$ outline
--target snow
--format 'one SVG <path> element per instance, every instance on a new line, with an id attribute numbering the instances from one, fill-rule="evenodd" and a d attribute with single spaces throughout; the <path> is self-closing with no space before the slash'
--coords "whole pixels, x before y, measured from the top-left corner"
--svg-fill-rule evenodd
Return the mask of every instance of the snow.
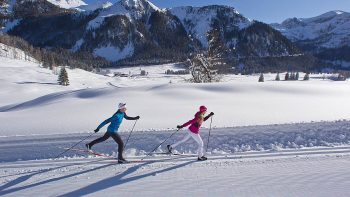
<path id="1" fill-rule="evenodd" d="M 89 4 L 80 6 L 77 8 L 84 11 L 91 11 L 102 8 L 105 9 L 113 5 L 114 4 L 110 1 L 106 0 L 99 0 L 91 2 Z"/>
<path id="2" fill-rule="evenodd" d="M 308 196 L 312 197 L 329 196 L 346 196 L 349 192 L 350 176 L 349 164 L 350 160 L 349 149 L 345 152 L 319 151 L 315 150 L 304 154 L 298 151 L 292 151 L 287 154 L 283 152 L 277 153 L 260 153 L 240 154 L 229 156 L 211 156 L 207 162 L 196 162 L 194 157 L 165 156 L 146 158 L 145 162 L 120 165 L 116 165 L 116 161 L 100 158 L 84 158 L 80 156 L 57 160 L 20 161 L 1 163 L 0 180 L 0 195 L 11 196 L 42 196 L 44 191 L 45 196 L 113 196 L 117 194 L 121 196 L 134 196 L 139 193 L 146 197 L 171 196 L 233 196 L 294 196 Z M 140 157 L 133 157 L 132 160 L 140 159 Z"/>
<path id="3" fill-rule="evenodd" d="M 149 1 L 145 0 L 122 0 L 121 3 L 127 7 L 129 7 L 140 10 L 144 10 L 148 8 L 144 7 L 148 5 L 155 11 L 159 11 L 160 9 Z"/>
<path id="4" fill-rule="evenodd" d="M 128 18 L 132 18 L 131 17 L 129 13 L 124 7 L 119 5 L 120 4 L 114 4 L 114 5 L 102 10 L 97 17 L 88 23 L 87 29 L 96 29 L 103 23 L 104 19 L 104 18 L 109 17 L 116 15 L 124 15 L 128 17 Z"/>
<path id="5" fill-rule="evenodd" d="M 281 24 L 272 24 L 272 26 L 278 30 L 283 34 L 290 39 L 294 41 L 304 41 L 318 39 L 321 47 L 330 48 L 335 48 L 348 45 L 350 42 L 349 36 L 350 20 L 350 13 L 345 12 L 341 11 L 331 11 L 316 17 L 310 18 L 288 19 Z"/>
<path id="6" fill-rule="evenodd" d="M 96 17 L 96 18 L 90 21 L 89 22 L 86 29 L 88 30 L 97 29 L 104 21 L 104 17 Z"/>
<path id="7" fill-rule="evenodd" d="M 113 5 L 101 10 L 99 14 L 94 20 L 90 21 L 87 27 L 88 31 L 90 29 L 97 29 L 103 22 L 106 17 L 109 17 L 117 15 L 123 15 L 129 18 L 130 22 L 141 18 L 145 15 L 150 15 L 150 12 L 154 12 L 160 9 L 158 8 L 151 3 L 145 0 L 123 0 L 113 4 Z"/>
<path id="8" fill-rule="evenodd" d="M 2 7 L 1 9 L 0 7 L 0 9 L 3 14 L 7 14 L 13 12 L 13 8 L 16 3 L 17 0 L 9 0 L 5 1 Z M 5 8 L 7 9 L 4 9 Z"/>
<path id="9" fill-rule="evenodd" d="M 6 58 L 1 58 L 1 65 L 0 120 L 1 127 L 0 132 L 2 136 L 37 134 L 90 132 L 102 121 L 115 112 L 118 102 L 127 102 L 129 107 L 128 115 L 133 116 L 140 115 L 142 120 L 138 122 L 137 130 L 158 130 L 169 129 L 192 118 L 200 105 L 207 105 L 208 109 L 216 113 L 214 127 L 227 127 L 321 121 L 331 121 L 350 118 L 350 106 L 346 104 L 350 96 L 349 81 L 336 82 L 322 79 L 323 75 L 311 75 L 311 81 L 274 81 L 275 74 L 265 74 L 265 83 L 257 83 L 259 75 L 250 76 L 232 75 L 223 76 L 222 82 L 209 84 L 192 84 L 185 81 L 190 75 L 179 76 L 165 75 L 164 72 L 168 69 L 182 69 L 173 64 L 161 66 L 149 66 L 141 68 L 150 74 L 140 77 L 140 67 L 130 68 L 110 69 L 112 73 L 117 72 L 127 74 L 131 73 L 132 77 L 109 77 L 96 74 L 77 69 L 67 69 L 71 85 L 67 87 L 57 86 L 57 76 L 47 69 L 41 68 L 35 64 L 11 60 Z M 119 129 L 126 132 L 130 125 L 126 124 Z M 45 120 L 45 124 L 37 124 L 44 117 L 51 117 Z M 13 124 L 19 119 L 21 120 L 21 124 Z"/>
<path id="10" fill-rule="evenodd" d="M 83 39 L 79 39 L 72 48 L 71 50 L 74 52 L 78 51 L 84 42 L 84 40 Z"/>
<path id="11" fill-rule="evenodd" d="M 296 151 L 300 154 L 306 154 L 318 152 L 350 152 L 350 121 L 343 121 L 307 123 L 268 125 L 258 125 L 239 127 L 230 127 L 224 128 L 212 127 L 210 141 L 206 155 L 214 156 L 218 156 L 260 154 L 280 154 L 289 155 Z M 64 147 L 70 147 L 82 139 L 87 138 L 86 143 L 104 134 L 103 130 L 89 138 L 90 133 L 50 134 L 38 135 L 22 135 L 6 137 L 0 137 L 1 146 L 0 156 L 3 162 L 13 162 L 19 159 L 25 161 L 27 160 L 46 159 L 52 158 L 62 152 Z M 172 134 L 175 130 L 158 130 L 156 131 L 134 131 L 127 145 L 126 150 L 124 155 L 129 158 L 145 156 L 146 153 L 153 149 Z M 117 152 L 114 140 L 108 140 L 102 144 L 94 146 L 92 150 L 112 156 Z M 196 154 L 196 145 L 191 140 L 177 147 L 174 152 L 190 154 Z M 182 130 L 175 134 L 155 152 L 161 152 L 166 150 L 166 145 L 176 142 L 184 137 L 186 131 Z M 200 132 L 206 146 L 208 137 L 208 128 L 203 128 Z M 70 151 L 61 156 L 71 158 L 76 156 L 78 152 Z M 134 121 L 124 121 L 123 124 L 128 125 L 128 131 L 132 128 Z M 130 133 L 128 132 L 120 132 L 122 139 L 126 139 Z M 12 146 L 16 146 L 17 154 L 10 154 Z M 209 127 L 210 121 L 204 122 L 204 127 Z M 75 148 L 84 149 L 84 143 Z M 141 120 L 135 125 L 138 129 Z"/>
<path id="12" fill-rule="evenodd" d="M 132 56 L 134 52 L 134 48 L 132 43 L 130 42 L 122 49 L 117 48 L 119 47 L 109 46 L 105 47 L 97 48 L 94 50 L 94 54 L 98 56 L 102 57 L 109 61 L 113 61 L 112 62 L 116 61 Z"/>
<path id="13" fill-rule="evenodd" d="M 195 34 L 193 36 L 201 42 L 202 46 L 207 47 L 208 47 L 207 32 L 212 29 L 211 28 L 211 20 L 215 15 L 216 17 L 216 13 L 213 9 L 212 12 L 199 14 L 197 10 L 195 11 L 197 12 L 192 13 L 189 11 L 191 7 L 182 7 L 178 8 L 174 8 L 170 10 L 172 14 L 176 16 L 182 21 L 186 28 L 187 32 L 191 34 Z M 191 28 L 187 27 L 184 22 L 185 20 L 189 20 L 194 21 L 195 27 Z"/>
<path id="14" fill-rule="evenodd" d="M 23 51 L 13 47 L 8 46 L 4 44 L 0 43 L 0 56 L 2 57 L 6 57 L 12 59 L 22 60 L 36 63 L 40 63 L 32 57 L 28 55 L 24 52 Z"/>
<path id="15" fill-rule="evenodd" d="M 67 9 L 78 8 L 76 7 L 87 5 L 84 1 L 80 0 L 46 0 L 49 2 L 61 8 Z"/>
<path id="16" fill-rule="evenodd" d="M 110 77 L 88 72 L 78 69 L 67 69 L 71 86 L 57 86 L 57 76 L 50 70 L 40 67 L 40 63 L 23 55 L 22 51 L 8 47 L 8 51 L 0 50 L 0 196 L 116 196 L 134 196 L 139 194 L 146 197 L 169 196 L 292 196 L 347 196 L 349 192 L 350 176 L 350 112 L 348 102 L 350 94 L 349 81 L 336 82 L 322 79 L 324 74 L 311 74 L 311 81 L 273 81 L 275 74 L 265 74 L 265 83 L 257 83 L 259 75 L 246 76 L 236 75 L 224 75 L 221 83 L 203 84 L 193 84 L 186 82 L 190 75 L 164 75 L 166 69 L 181 70 L 185 68 L 179 64 L 171 64 L 109 69 L 112 73 L 117 72 L 131 75 L 127 77 Z M 102 121 L 116 111 L 117 104 L 122 101 L 127 103 L 129 116 L 141 115 L 126 147 L 124 156 L 133 163 L 118 165 L 114 159 L 97 157 L 73 151 L 68 151 L 56 159 L 57 155 L 63 152 L 65 147 L 70 147 L 92 134 L 89 138 L 75 147 L 81 149 L 89 141 L 103 135 L 104 129 L 93 135 L 92 130 Z M 197 162 L 195 153 L 196 147 L 193 141 L 189 141 L 176 148 L 175 152 L 186 153 L 182 156 L 152 155 L 145 158 L 146 154 L 157 146 L 175 132 L 174 127 L 192 118 L 198 107 L 204 104 L 214 113 L 209 145 L 206 153 L 209 161 Z M 116 157 L 116 144 L 112 139 L 92 147 L 94 151 Z M 124 141 L 128 136 L 134 122 L 125 120 L 119 130 Z M 174 143 L 183 137 L 185 131 L 181 130 L 175 134 L 156 151 L 161 152 L 165 150 L 166 144 Z M 205 121 L 201 130 L 201 135 L 206 146 L 208 141 L 210 121 Z M 139 74 L 143 69 L 149 74 L 143 77 Z"/>
<path id="17" fill-rule="evenodd" d="M 192 34 L 193 37 L 199 40 L 204 47 L 208 47 L 207 32 L 212 29 L 211 25 L 213 19 L 217 17 L 218 10 L 213 8 L 204 9 L 202 8 L 188 6 L 186 7 L 179 7 L 168 9 L 172 14 L 178 17 L 185 27 L 188 34 Z M 245 28 L 251 24 L 251 20 L 245 18 L 243 19 L 239 19 L 238 23 L 232 25 L 237 25 L 239 29 Z M 232 13 L 230 13 L 230 17 L 235 17 L 240 16 L 236 10 L 232 8 Z M 188 20 L 190 23 L 192 24 L 188 24 Z"/>

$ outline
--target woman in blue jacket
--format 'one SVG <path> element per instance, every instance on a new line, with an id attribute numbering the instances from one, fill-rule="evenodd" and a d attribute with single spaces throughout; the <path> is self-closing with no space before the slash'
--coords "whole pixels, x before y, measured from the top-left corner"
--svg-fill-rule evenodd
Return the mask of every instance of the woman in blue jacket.
<path id="1" fill-rule="evenodd" d="M 121 123 L 122 123 L 123 118 L 127 119 L 128 120 L 137 120 L 141 117 L 138 116 L 134 117 L 130 117 L 126 115 L 126 104 L 124 103 L 119 103 L 118 107 L 118 111 L 111 117 L 104 121 L 95 129 L 95 133 L 99 131 L 102 127 L 109 123 L 110 123 L 107 129 L 107 132 L 101 137 L 87 144 L 86 145 L 87 149 L 90 151 L 93 145 L 102 142 L 106 140 L 110 137 L 112 137 L 118 145 L 118 163 L 123 163 L 128 162 L 123 158 L 123 154 L 124 144 L 120 136 L 117 132 Z"/>

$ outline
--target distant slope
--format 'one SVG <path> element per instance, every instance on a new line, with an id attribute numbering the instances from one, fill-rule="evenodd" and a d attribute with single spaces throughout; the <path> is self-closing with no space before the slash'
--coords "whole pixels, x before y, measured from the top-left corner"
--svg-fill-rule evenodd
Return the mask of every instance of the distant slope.
<path id="1" fill-rule="evenodd" d="M 330 61 L 337 64 L 345 66 L 349 64 L 350 60 L 350 13 L 342 11 L 331 11 L 321 15 L 310 18 L 292 18 L 286 20 L 280 24 L 272 24 L 270 25 L 290 39 L 301 48 L 314 54 L 318 57 L 327 61 Z"/>

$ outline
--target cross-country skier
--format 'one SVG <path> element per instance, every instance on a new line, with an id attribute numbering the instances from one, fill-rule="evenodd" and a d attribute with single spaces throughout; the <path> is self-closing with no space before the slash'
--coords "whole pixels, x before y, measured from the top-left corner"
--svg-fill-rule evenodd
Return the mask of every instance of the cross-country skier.
<path id="1" fill-rule="evenodd" d="M 126 115 L 126 104 L 124 103 L 119 103 L 118 107 L 118 111 L 111 117 L 104 121 L 94 130 L 96 134 L 103 126 L 104 126 L 109 123 L 110 123 L 107 129 L 107 132 L 101 137 L 85 145 L 90 152 L 92 147 L 92 146 L 98 143 L 102 142 L 106 140 L 110 137 L 112 137 L 118 145 L 118 163 L 126 163 L 127 161 L 123 158 L 123 154 L 124 144 L 120 136 L 117 132 L 121 123 L 122 123 L 123 118 L 127 119 L 128 120 L 137 120 L 141 117 L 138 116 L 134 117 L 130 117 Z"/>
<path id="2" fill-rule="evenodd" d="M 182 125 L 178 125 L 177 128 L 180 129 L 182 128 L 191 125 L 188 129 L 187 134 L 182 140 L 177 142 L 177 143 L 171 145 L 167 145 L 168 151 L 172 154 L 172 150 L 182 143 L 183 143 L 188 140 L 192 137 L 198 144 L 198 160 L 201 161 L 206 160 L 208 159 L 204 156 L 203 149 L 204 144 L 202 139 L 200 135 L 199 134 L 199 130 L 203 122 L 204 121 L 205 121 L 210 117 L 214 115 L 212 111 L 209 115 L 205 116 L 207 109 L 205 106 L 200 106 L 199 110 L 195 115 L 194 119 L 190 120 Z"/>

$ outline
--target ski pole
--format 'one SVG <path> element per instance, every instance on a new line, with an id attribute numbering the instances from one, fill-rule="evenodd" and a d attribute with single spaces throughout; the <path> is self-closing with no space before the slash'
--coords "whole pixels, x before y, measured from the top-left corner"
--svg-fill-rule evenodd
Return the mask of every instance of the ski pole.
<path id="1" fill-rule="evenodd" d="M 63 152 L 56 156 L 54 159 L 56 159 L 62 155 L 70 150 L 82 142 L 90 137 L 96 133 L 92 133 L 92 134 L 84 138 L 69 148 L 67 149 Z"/>
<path id="2" fill-rule="evenodd" d="M 124 151 L 125 149 L 127 144 L 133 131 L 138 120 L 136 120 L 130 132 L 128 137 L 124 146 Z"/>
<path id="3" fill-rule="evenodd" d="M 212 125 L 212 119 L 213 119 L 211 115 L 211 119 L 209 133 L 207 143 L 206 150 L 205 152 L 206 154 L 208 149 L 210 137 L 211 133 Z"/>
<path id="4" fill-rule="evenodd" d="M 182 129 L 178 129 L 174 132 L 167 138 L 157 146 L 151 151 L 150 152 L 145 155 L 147 156 L 145 156 L 140 160 L 142 161 L 152 153 L 159 147 L 169 139 L 175 134 Z"/>

